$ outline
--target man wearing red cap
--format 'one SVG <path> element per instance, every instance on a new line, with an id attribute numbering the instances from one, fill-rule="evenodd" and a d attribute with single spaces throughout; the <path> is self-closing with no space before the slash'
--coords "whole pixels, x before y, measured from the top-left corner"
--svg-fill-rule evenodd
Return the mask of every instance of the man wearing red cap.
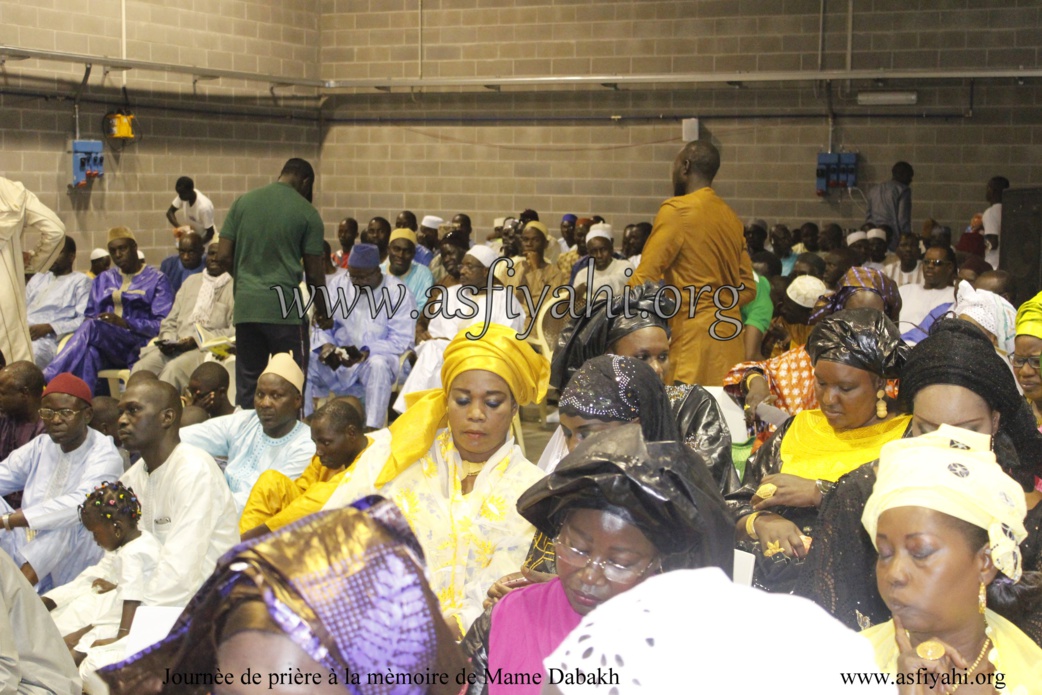
<path id="1" fill-rule="evenodd" d="M 21 508 L 16 510 L 0 499 L 0 547 L 10 554 L 25 576 L 41 593 L 72 580 L 84 569 L 100 560 L 103 552 L 79 521 L 77 508 L 87 494 L 102 482 L 117 480 L 123 472 L 123 461 L 111 439 L 88 427 L 93 415 L 90 390 L 85 381 L 64 372 L 51 380 L 44 392 L 39 412 L 47 436 L 39 436 L 16 450 L 0 464 L 0 495 L 24 489 Z"/>

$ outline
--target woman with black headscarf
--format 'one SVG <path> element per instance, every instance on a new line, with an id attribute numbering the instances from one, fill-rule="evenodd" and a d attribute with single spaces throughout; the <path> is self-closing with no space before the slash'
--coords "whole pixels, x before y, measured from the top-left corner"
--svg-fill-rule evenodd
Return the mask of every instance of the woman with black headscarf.
<path id="1" fill-rule="evenodd" d="M 987 335 L 965 320 L 947 319 L 936 323 L 929 337 L 913 347 L 902 372 L 900 397 L 912 414 L 909 436 L 918 436 L 948 424 L 987 435 L 1000 467 L 1026 490 L 1029 512 L 1025 522 L 1029 536 L 1022 546 L 1025 571 L 1042 571 L 1042 494 L 1033 491 L 1042 470 L 1042 436 L 1035 427 L 1033 413 L 1020 395 L 1006 362 L 996 354 Z M 862 513 L 876 481 L 875 460 L 842 477 L 822 502 L 818 524 L 819 529 L 795 592 L 813 600 L 854 630 L 890 620 L 890 613 L 877 590 L 875 573 L 876 551 L 862 524 Z M 1042 605 L 1039 610 L 1006 616 L 1037 641 L 1042 642 Z"/>
<path id="2" fill-rule="evenodd" d="M 805 559 L 815 532 L 817 509 L 824 495 L 840 477 L 863 464 L 876 459 L 883 444 L 903 436 L 911 417 L 896 415 L 884 396 L 886 380 L 898 377 L 908 351 L 894 323 L 875 309 L 852 309 L 839 312 L 823 319 L 809 336 L 806 348 L 814 368 L 815 390 L 820 409 L 806 410 L 785 422 L 758 451 L 746 469 L 742 488 L 728 498 L 738 505 L 737 537 L 758 555 L 756 582 L 770 591 L 791 591 L 799 571 L 791 561 Z"/>
<path id="3" fill-rule="evenodd" d="M 593 608 L 640 583 L 649 576 L 674 569 L 719 566 L 730 575 L 733 561 L 731 520 L 723 501 L 698 459 L 688 448 L 676 442 L 649 442 L 635 423 L 592 435 L 567 456 L 555 471 L 526 491 L 518 501 L 518 511 L 553 541 L 559 560 L 555 579 L 512 592 L 479 618 L 462 643 L 476 674 L 545 674 L 542 662 Z M 540 691 L 539 683 L 481 683 L 471 686 L 469 693 L 537 695 Z"/>
<path id="4" fill-rule="evenodd" d="M 560 336 L 552 359 L 550 385 L 562 393 L 580 367 L 592 358 L 608 354 L 630 357 L 646 363 L 662 383 L 669 371 L 669 350 L 670 336 L 667 316 L 676 312 L 672 293 L 660 293 L 658 285 L 647 283 L 639 287 L 629 289 L 611 302 L 601 298 L 586 312 L 567 326 Z M 676 431 L 670 437 L 679 438 L 702 457 L 723 493 L 736 489 L 739 483 L 731 457 L 731 436 L 719 407 L 712 395 L 701 386 L 665 385 L 671 407 L 663 412 L 662 419 L 672 419 Z M 563 431 L 559 428 L 548 444 L 539 462 L 541 468 L 550 471 L 566 453 Z M 647 413 L 642 420 L 659 419 L 659 414 Z M 655 427 L 666 427 L 661 422 Z"/>

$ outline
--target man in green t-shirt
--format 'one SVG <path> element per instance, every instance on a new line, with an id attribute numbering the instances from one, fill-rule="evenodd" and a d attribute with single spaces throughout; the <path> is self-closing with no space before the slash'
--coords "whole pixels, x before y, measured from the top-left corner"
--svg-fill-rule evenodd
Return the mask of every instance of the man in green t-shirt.
<path id="1" fill-rule="evenodd" d="M 315 175 L 312 166 L 304 159 L 294 158 L 286 162 L 276 182 L 244 194 L 233 203 L 221 230 L 217 256 L 235 279 L 236 373 L 237 404 L 245 409 L 253 408 L 256 383 L 272 354 L 289 351 L 306 375 L 309 343 L 306 309 L 298 299 L 302 272 L 309 288 L 324 287 L 323 245 L 324 227 L 318 212 L 311 203 Z M 314 305 L 316 322 L 330 324 L 324 296 L 309 289 Z"/>

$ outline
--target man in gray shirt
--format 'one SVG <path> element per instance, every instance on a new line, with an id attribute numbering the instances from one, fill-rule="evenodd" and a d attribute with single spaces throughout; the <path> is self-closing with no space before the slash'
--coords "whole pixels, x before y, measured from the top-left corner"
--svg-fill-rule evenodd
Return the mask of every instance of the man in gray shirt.
<path id="1" fill-rule="evenodd" d="M 911 199 L 912 195 L 910 187 L 914 174 L 912 166 L 908 162 L 900 161 L 892 166 L 892 180 L 877 185 L 868 192 L 867 199 L 867 208 L 866 221 L 875 227 L 888 226 L 895 231 L 890 244 L 890 250 L 894 251 L 901 234 L 911 232 Z"/>

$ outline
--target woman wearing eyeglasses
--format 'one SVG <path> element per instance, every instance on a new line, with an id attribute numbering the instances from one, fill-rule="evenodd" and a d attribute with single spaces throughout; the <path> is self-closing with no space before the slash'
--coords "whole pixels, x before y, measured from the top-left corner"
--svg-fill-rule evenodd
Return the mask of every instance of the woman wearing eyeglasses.
<path id="1" fill-rule="evenodd" d="M 1016 332 L 1014 353 L 1009 357 L 1018 382 L 1032 408 L 1037 423 L 1042 430 L 1042 375 L 1040 375 L 1040 355 L 1042 355 L 1042 292 L 1021 305 L 1016 315 Z"/>
<path id="2" fill-rule="evenodd" d="M 533 676 L 544 673 L 542 663 L 592 609 L 641 583 L 647 577 L 672 569 L 718 566 L 730 574 L 733 556 L 732 521 L 709 476 L 697 477 L 688 473 L 702 465 L 688 448 L 677 442 L 646 443 L 639 424 L 630 424 L 594 434 L 579 444 L 551 474 L 531 487 L 518 501 L 518 512 L 553 540 L 557 561 L 557 578 L 510 592 L 476 622 L 463 643 L 476 674 L 500 674 L 470 688 L 469 694 L 539 695 L 540 687 Z"/>

